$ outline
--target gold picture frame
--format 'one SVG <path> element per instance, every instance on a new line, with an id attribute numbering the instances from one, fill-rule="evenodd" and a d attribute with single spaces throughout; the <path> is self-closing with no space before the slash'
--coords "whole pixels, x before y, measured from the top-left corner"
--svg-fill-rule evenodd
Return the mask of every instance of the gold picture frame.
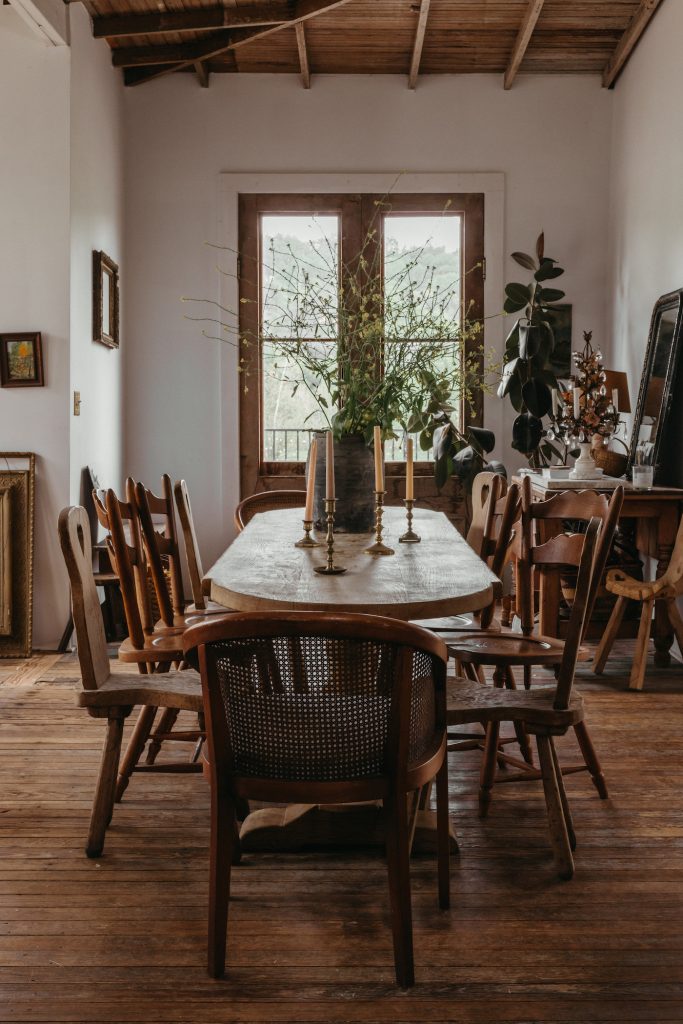
<path id="1" fill-rule="evenodd" d="M 119 348 L 119 266 L 102 251 L 93 251 L 93 340 L 110 348 Z"/>

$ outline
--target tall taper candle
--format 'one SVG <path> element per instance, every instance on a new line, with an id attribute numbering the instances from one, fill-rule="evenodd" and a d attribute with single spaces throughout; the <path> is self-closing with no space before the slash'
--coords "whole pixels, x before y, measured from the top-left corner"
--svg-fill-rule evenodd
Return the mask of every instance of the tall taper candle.
<path id="1" fill-rule="evenodd" d="M 580 390 L 577 386 L 573 390 L 573 409 L 574 419 L 578 420 L 580 416 Z"/>
<path id="2" fill-rule="evenodd" d="M 328 431 L 326 437 L 326 498 L 330 500 L 335 498 L 334 458 L 333 439 L 332 431 Z"/>
<path id="3" fill-rule="evenodd" d="M 618 397 L 619 396 L 618 389 L 614 388 L 612 391 L 612 403 L 616 412 L 620 411 L 619 410 Z"/>
<path id="4" fill-rule="evenodd" d="M 406 499 L 410 500 L 414 498 L 413 456 L 413 439 L 409 438 L 407 441 L 406 466 Z"/>
<path id="5" fill-rule="evenodd" d="M 554 417 L 558 410 L 558 391 L 554 387 L 551 391 L 551 412 Z"/>
<path id="6" fill-rule="evenodd" d="M 384 484 L 382 458 L 382 449 L 381 428 L 377 424 L 374 428 L 374 452 L 375 474 L 375 490 L 378 492 L 384 492 Z"/>
<path id="7" fill-rule="evenodd" d="M 311 442 L 309 450 L 308 471 L 306 498 L 304 517 L 305 521 L 311 522 L 313 518 L 313 505 L 317 460 L 317 438 L 314 437 Z"/>

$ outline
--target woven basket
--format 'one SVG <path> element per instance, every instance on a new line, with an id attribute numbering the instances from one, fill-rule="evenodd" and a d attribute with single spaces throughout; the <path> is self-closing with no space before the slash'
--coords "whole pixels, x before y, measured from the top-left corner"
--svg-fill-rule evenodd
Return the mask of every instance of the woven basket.
<path id="1" fill-rule="evenodd" d="M 617 438 L 613 438 L 625 447 L 626 453 L 617 452 L 600 444 L 591 449 L 591 454 L 598 468 L 602 469 L 605 475 L 616 478 L 621 477 L 626 471 L 628 460 L 628 450 L 624 442 Z"/>

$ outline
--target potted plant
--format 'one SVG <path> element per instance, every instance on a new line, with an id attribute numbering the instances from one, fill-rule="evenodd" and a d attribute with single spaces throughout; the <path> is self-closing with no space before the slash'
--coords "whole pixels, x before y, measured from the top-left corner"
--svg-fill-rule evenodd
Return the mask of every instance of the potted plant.
<path id="1" fill-rule="evenodd" d="M 549 464 L 553 456 L 562 460 L 563 456 L 547 436 L 543 424 L 544 417 L 552 412 L 553 391 L 560 388 L 553 367 L 553 355 L 555 344 L 553 329 L 553 305 L 564 298 L 565 292 L 547 285 L 565 272 L 554 259 L 544 255 L 544 233 L 537 240 L 535 258 L 523 252 L 512 252 L 512 258 L 522 267 L 532 272 L 532 280 L 528 285 L 515 282 L 506 285 L 504 311 L 508 315 L 524 310 L 524 315 L 517 319 L 506 340 L 504 366 L 498 394 L 502 399 L 507 396 L 518 414 L 512 428 L 512 447 L 526 455 L 531 466 L 535 468 Z"/>

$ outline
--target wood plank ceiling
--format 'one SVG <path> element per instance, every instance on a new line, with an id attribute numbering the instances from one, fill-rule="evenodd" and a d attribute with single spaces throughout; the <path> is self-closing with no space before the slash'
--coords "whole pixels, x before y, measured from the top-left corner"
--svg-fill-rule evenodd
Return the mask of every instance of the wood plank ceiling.
<path id="1" fill-rule="evenodd" d="M 316 74 L 402 74 L 413 89 L 422 74 L 501 73 L 504 87 L 511 88 L 518 74 L 601 74 L 604 87 L 612 87 L 650 21 L 664 0 L 222 0 L 83 0 L 93 20 L 94 36 L 109 39 L 114 66 L 122 68 L 126 85 L 137 85 L 169 73 L 193 71 L 202 86 L 208 86 L 211 73 L 299 73 L 306 89 Z"/>

